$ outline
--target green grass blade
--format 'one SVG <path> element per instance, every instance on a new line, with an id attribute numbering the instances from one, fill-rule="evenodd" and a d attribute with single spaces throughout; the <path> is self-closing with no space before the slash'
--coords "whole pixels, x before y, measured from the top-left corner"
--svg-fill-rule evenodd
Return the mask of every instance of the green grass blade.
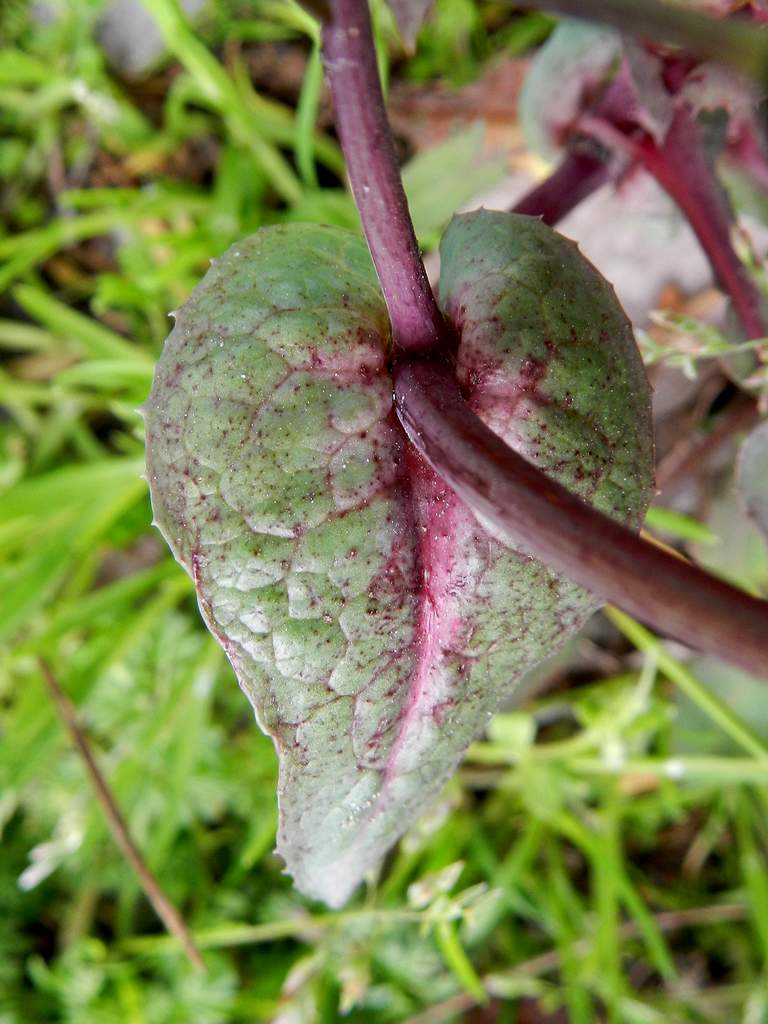
<path id="1" fill-rule="evenodd" d="M 459 939 L 458 934 L 453 922 L 447 921 L 440 921 L 436 926 L 435 932 L 436 942 L 445 962 L 464 989 L 469 994 L 481 1005 L 487 1004 L 488 998 L 483 985 Z"/>
<path id="2" fill-rule="evenodd" d="M 156 21 L 168 48 L 194 78 L 211 104 L 224 119 L 229 129 L 242 145 L 250 150 L 254 158 L 280 196 L 290 204 L 298 202 L 303 192 L 300 182 L 277 148 L 264 138 L 258 120 L 242 100 L 234 83 L 208 49 L 194 34 L 177 0 L 142 0 Z"/>
<path id="3" fill-rule="evenodd" d="M 609 607 L 604 610 L 606 615 L 623 634 L 640 650 L 656 658 L 660 670 L 729 736 L 746 751 L 761 760 L 768 759 L 768 748 L 758 735 L 705 687 L 696 678 L 684 665 L 671 655 L 654 635 L 617 608 Z"/>
<path id="4" fill-rule="evenodd" d="M 19 285 L 13 292 L 14 298 L 26 312 L 59 338 L 71 344 L 76 350 L 93 359 L 114 360 L 132 365 L 141 364 L 151 366 L 152 358 L 150 354 L 91 317 L 83 315 L 57 299 L 41 288 L 29 285 Z"/>
<path id="5" fill-rule="evenodd" d="M 315 42 L 308 61 L 296 112 L 295 133 L 295 146 L 296 162 L 305 185 L 310 188 L 316 188 L 318 184 L 315 162 L 315 127 L 323 78 L 323 72 L 319 42 Z"/>

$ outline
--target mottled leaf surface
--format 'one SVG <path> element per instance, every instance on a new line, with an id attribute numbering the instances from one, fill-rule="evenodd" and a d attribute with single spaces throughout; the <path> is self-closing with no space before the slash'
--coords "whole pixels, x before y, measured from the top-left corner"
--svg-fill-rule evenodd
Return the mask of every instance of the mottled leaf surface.
<path id="1" fill-rule="evenodd" d="M 388 322 L 365 243 L 342 229 L 307 225 L 284 225 L 261 230 L 217 260 L 180 314 L 163 352 L 146 412 L 149 475 L 156 521 L 196 585 L 203 616 L 226 650 L 260 723 L 275 741 L 280 761 L 278 849 L 302 892 L 340 906 L 449 777 L 464 750 L 527 668 L 556 649 L 596 607 L 595 599 L 536 561 L 497 542 L 409 446 L 393 411 Z M 457 367 L 472 406 L 503 438 L 609 514 L 637 526 L 647 503 L 651 474 L 648 390 L 629 326 L 607 285 L 574 247 L 535 220 L 485 212 L 456 218 L 444 239 L 441 303 L 463 333 Z"/>

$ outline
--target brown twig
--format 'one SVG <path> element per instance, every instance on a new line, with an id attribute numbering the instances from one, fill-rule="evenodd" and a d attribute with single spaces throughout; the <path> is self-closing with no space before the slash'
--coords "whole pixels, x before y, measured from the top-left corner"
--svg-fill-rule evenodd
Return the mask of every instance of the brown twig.
<path id="1" fill-rule="evenodd" d="M 748 429 L 758 422 L 760 417 L 757 403 L 752 399 L 746 398 L 719 416 L 711 432 L 695 439 L 686 438 L 681 448 L 677 446 L 657 465 L 656 482 L 658 490 L 666 496 L 680 488 L 695 469 L 709 458 L 736 434 Z"/>
<path id="2" fill-rule="evenodd" d="M 112 836 L 136 875 L 145 894 L 169 933 L 178 939 L 186 955 L 197 971 L 205 974 L 205 965 L 186 924 L 180 914 L 163 891 L 158 881 L 146 863 L 131 836 L 124 818 L 92 753 L 86 736 L 77 719 L 76 709 L 61 688 L 49 664 L 42 656 L 38 660 L 42 675 L 58 713 L 83 761 L 105 815 Z"/>

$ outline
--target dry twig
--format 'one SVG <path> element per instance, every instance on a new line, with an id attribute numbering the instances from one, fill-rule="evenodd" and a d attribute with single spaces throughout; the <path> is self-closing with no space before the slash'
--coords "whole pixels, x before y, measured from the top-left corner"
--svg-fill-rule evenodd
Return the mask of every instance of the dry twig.
<path id="1" fill-rule="evenodd" d="M 124 818 L 94 758 L 84 731 L 78 722 L 76 710 L 60 686 L 49 664 L 42 656 L 38 660 L 42 675 L 58 713 L 83 761 L 105 815 L 110 830 L 116 843 L 135 873 L 145 894 L 169 933 L 178 939 L 186 955 L 197 971 L 205 974 L 205 966 L 184 919 L 163 891 L 158 881 L 146 863 L 131 836 Z"/>

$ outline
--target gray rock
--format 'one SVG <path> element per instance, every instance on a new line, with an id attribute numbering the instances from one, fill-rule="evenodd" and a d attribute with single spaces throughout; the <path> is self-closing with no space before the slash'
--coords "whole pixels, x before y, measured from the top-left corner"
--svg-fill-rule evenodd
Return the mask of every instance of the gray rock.
<path id="1" fill-rule="evenodd" d="M 140 0 L 113 0 L 103 16 L 98 32 L 99 42 L 115 67 L 127 75 L 138 76 L 148 70 L 165 52 L 165 44 L 156 22 Z M 182 7 L 188 15 L 194 16 L 202 9 L 205 0 L 181 0 Z"/>

